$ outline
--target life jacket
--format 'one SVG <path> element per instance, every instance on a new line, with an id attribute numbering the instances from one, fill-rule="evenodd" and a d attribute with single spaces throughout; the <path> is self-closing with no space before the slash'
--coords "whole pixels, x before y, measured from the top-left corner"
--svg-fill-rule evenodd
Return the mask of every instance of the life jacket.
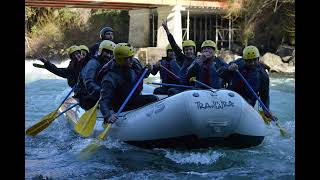
<path id="1" fill-rule="evenodd" d="M 178 74 L 180 75 L 178 76 L 182 79 L 180 79 L 180 83 L 183 85 L 191 85 L 188 78 L 187 77 L 187 73 L 189 66 L 193 63 L 194 59 L 195 58 L 188 58 L 190 59 L 185 59 L 180 70 Z"/>
<path id="2" fill-rule="evenodd" d="M 259 89 L 261 84 L 260 75 L 260 67 L 258 67 L 255 69 L 248 69 L 243 66 L 239 68 L 239 71 L 247 81 L 250 85 L 253 90 L 258 94 Z M 255 98 L 249 89 L 246 85 L 244 81 L 238 76 L 234 77 L 232 84 L 233 87 L 231 88 L 243 96 L 245 99 L 253 101 L 255 100 Z"/>
<path id="3" fill-rule="evenodd" d="M 200 82 L 204 83 L 213 88 L 217 88 L 217 89 L 221 88 L 221 82 L 217 74 L 215 64 L 217 63 L 215 63 L 212 58 L 211 60 L 204 62 L 202 66 L 200 67 L 200 71 L 196 76 L 197 80 L 202 81 Z M 203 86 L 196 83 L 196 87 L 199 87 L 204 88 Z"/>
<path id="4" fill-rule="evenodd" d="M 112 60 L 111 60 L 102 67 L 99 72 L 98 71 L 96 75 L 96 79 L 98 82 L 102 82 L 101 81 L 104 75 L 108 70 L 112 69 L 115 64 L 115 62 L 113 58 Z"/>
<path id="5" fill-rule="evenodd" d="M 166 68 L 165 70 L 164 68 L 160 68 L 160 76 L 163 83 L 168 83 L 175 84 L 179 82 L 179 78 L 175 77 L 178 76 L 179 70 L 180 69 L 178 64 L 174 64 L 177 62 L 174 60 L 168 60 L 164 58 L 165 59 L 160 60 L 160 64 L 164 67 Z M 170 73 L 166 70 L 167 68 L 168 70 L 172 72 L 173 74 Z M 172 75 L 175 74 L 176 76 Z"/>

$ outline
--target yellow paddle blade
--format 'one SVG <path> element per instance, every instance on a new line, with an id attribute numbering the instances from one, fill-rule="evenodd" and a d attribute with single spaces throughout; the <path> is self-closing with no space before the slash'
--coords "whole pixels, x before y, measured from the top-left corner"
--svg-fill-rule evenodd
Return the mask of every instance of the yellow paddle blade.
<path id="1" fill-rule="evenodd" d="M 270 125 L 271 119 L 265 116 L 264 111 L 263 110 L 259 110 L 259 113 L 263 119 L 265 123 L 265 124 Z"/>
<path id="2" fill-rule="evenodd" d="M 96 139 L 94 139 L 93 142 L 86 147 L 80 151 L 80 153 L 78 157 L 78 159 L 83 160 L 88 159 L 92 153 L 96 151 L 96 150 L 100 145 L 100 140 Z"/>
<path id="3" fill-rule="evenodd" d="M 91 154 L 96 151 L 99 146 L 100 148 L 100 142 L 104 140 L 111 127 L 111 124 L 108 124 L 104 131 L 97 137 L 99 138 L 94 139 L 93 142 L 86 147 L 82 150 L 81 151 L 79 156 L 77 157 L 81 160 L 88 159 Z"/>
<path id="4" fill-rule="evenodd" d="M 263 110 L 259 110 L 259 112 L 263 119 L 267 125 L 270 125 L 270 123 L 272 120 L 270 118 L 266 117 Z M 285 136 L 286 132 L 284 128 L 283 128 L 277 123 L 275 123 L 278 128 L 279 128 L 281 136 Z"/>
<path id="5" fill-rule="evenodd" d="M 97 108 L 99 104 L 99 100 L 95 105 L 95 106 L 90 109 L 83 114 L 80 118 L 75 127 L 75 131 L 80 134 L 80 135 L 84 137 L 88 137 L 92 132 L 96 123 L 97 112 Z"/>
<path id="6" fill-rule="evenodd" d="M 50 113 L 45 116 L 38 122 L 29 128 L 27 129 L 26 134 L 30 136 L 34 136 L 36 135 L 43 130 L 49 126 L 56 118 L 57 113 L 59 108 L 54 111 Z"/>
<path id="7" fill-rule="evenodd" d="M 281 126 L 277 123 L 276 122 L 276 126 L 279 128 L 281 136 L 285 136 L 286 134 L 286 132 L 284 128 L 280 127 Z"/>
<path id="8" fill-rule="evenodd" d="M 111 127 L 111 124 L 108 124 L 104 131 L 97 137 L 101 140 L 104 140 L 105 139 L 107 134 L 109 131 Z"/>

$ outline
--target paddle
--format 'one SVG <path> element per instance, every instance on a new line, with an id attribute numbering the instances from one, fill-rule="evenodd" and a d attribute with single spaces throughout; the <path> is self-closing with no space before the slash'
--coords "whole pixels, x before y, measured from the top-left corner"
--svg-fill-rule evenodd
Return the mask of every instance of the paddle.
<path id="1" fill-rule="evenodd" d="M 72 105 L 57 115 L 55 118 L 57 118 L 66 112 L 78 105 L 80 104 L 78 103 L 76 103 Z"/>
<path id="2" fill-rule="evenodd" d="M 169 73 L 175 77 L 176 78 L 180 80 L 181 78 L 176 75 L 168 69 L 160 64 L 160 67 L 164 69 Z"/>
<path id="3" fill-rule="evenodd" d="M 38 68 L 42 68 L 45 69 L 45 66 L 40 64 L 34 63 L 33 62 L 33 66 Z"/>
<path id="4" fill-rule="evenodd" d="M 214 89 L 208 85 L 201 82 L 197 80 L 196 81 L 196 77 L 191 77 L 189 81 L 191 82 L 195 82 L 201 85 L 210 89 Z"/>
<path id="5" fill-rule="evenodd" d="M 104 131 L 97 137 L 99 138 L 95 138 L 91 144 L 90 144 L 80 152 L 80 156 L 83 157 L 87 157 L 89 154 L 90 153 L 94 152 L 100 145 L 101 141 L 102 141 L 106 138 L 107 134 L 109 131 L 111 127 L 111 124 L 108 124 Z M 116 114 L 116 116 L 120 116 L 119 115 L 122 111 L 127 103 L 131 97 L 132 95 L 135 91 L 139 84 L 143 79 L 148 70 L 149 69 L 145 69 L 138 81 L 136 83 L 132 90 L 131 90 L 129 94 L 125 100 Z"/>
<path id="6" fill-rule="evenodd" d="M 188 80 L 191 82 L 195 82 L 205 87 L 210 88 L 208 90 L 214 93 L 218 90 L 216 90 L 214 91 L 210 89 L 214 89 L 214 88 L 206 84 L 201 82 L 201 81 L 196 80 L 196 77 L 192 77 Z"/>
<path id="7" fill-rule="evenodd" d="M 84 137 L 88 137 L 92 132 L 96 123 L 97 111 L 98 106 L 100 101 L 100 99 L 99 99 L 94 106 L 83 114 L 80 118 L 75 127 L 75 131 L 80 134 L 80 135 Z"/>
<path id="8" fill-rule="evenodd" d="M 46 128 L 56 119 L 57 115 L 59 109 L 66 100 L 74 90 L 76 86 L 77 85 L 75 85 L 64 99 L 61 103 L 58 108 L 53 111 L 45 116 L 38 122 L 32 126 L 27 129 L 26 134 L 30 136 L 34 136 L 38 134 L 40 132 Z"/>
<path id="9" fill-rule="evenodd" d="M 280 125 L 276 122 L 277 120 L 275 118 L 268 109 L 257 95 L 250 85 L 240 72 L 237 69 L 236 71 L 237 73 L 240 77 L 245 83 L 249 89 L 252 94 L 253 94 L 260 104 L 262 108 L 265 111 L 263 112 L 267 112 L 270 116 L 270 118 L 274 123 L 275 121 L 276 126 L 279 128 L 281 136 L 285 136 L 286 132 L 284 129 L 285 128 L 280 127 Z"/>
<path id="10" fill-rule="evenodd" d="M 173 84 L 163 83 L 159 83 L 151 82 L 153 83 L 147 82 L 147 84 L 161 85 L 164 86 L 175 87 L 179 87 L 193 89 L 196 87 L 183 85 Z"/>

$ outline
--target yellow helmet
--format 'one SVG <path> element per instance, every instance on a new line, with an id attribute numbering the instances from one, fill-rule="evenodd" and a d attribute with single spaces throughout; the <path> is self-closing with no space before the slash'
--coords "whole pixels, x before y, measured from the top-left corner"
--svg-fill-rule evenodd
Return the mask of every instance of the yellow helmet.
<path id="1" fill-rule="evenodd" d="M 80 46 L 73 45 L 72 46 L 68 48 L 68 54 L 69 56 L 76 51 L 80 51 L 82 50 L 78 47 Z"/>
<path id="2" fill-rule="evenodd" d="M 166 51 L 171 50 L 172 50 L 172 48 L 170 44 L 169 43 L 166 47 Z"/>
<path id="3" fill-rule="evenodd" d="M 115 43 L 109 40 L 103 40 L 100 44 L 99 46 L 98 55 L 101 55 L 103 49 L 107 49 L 108 50 L 113 51 L 116 45 Z"/>
<path id="4" fill-rule="evenodd" d="M 259 51 L 257 47 L 253 46 L 250 45 L 250 46 L 245 47 L 243 51 L 243 59 L 248 60 L 250 60 L 260 57 L 260 55 Z"/>
<path id="5" fill-rule="evenodd" d="M 114 54 L 116 62 L 121 65 L 124 63 L 125 58 L 132 56 L 135 54 L 134 51 L 133 47 L 128 43 L 118 43 L 114 49 Z"/>
<path id="6" fill-rule="evenodd" d="M 205 47 L 211 47 L 215 49 L 216 50 L 217 49 L 216 44 L 214 41 L 210 40 L 206 40 L 202 43 L 201 48 L 201 49 Z"/>
<path id="7" fill-rule="evenodd" d="M 182 46 L 183 48 L 189 46 L 193 46 L 194 48 L 195 49 L 196 49 L 196 45 L 194 41 L 190 40 L 186 40 L 182 42 Z"/>
<path id="8" fill-rule="evenodd" d="M 79 45 L 79 48 L 82 50 L 87 50 L 85 51 L 89 52 L 89 48 L 85 45 Z"/>

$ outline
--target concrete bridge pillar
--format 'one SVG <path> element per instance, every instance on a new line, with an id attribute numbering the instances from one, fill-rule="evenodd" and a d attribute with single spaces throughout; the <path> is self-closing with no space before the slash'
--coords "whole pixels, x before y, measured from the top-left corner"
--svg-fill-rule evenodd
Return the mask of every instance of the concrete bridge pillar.
<path id="1" fill-rule="evenodd" d="M 129 38 L 128 42 L 134 47 L 137 48 L 144 47 L 148 47 L 149 45 L 149 41 L 150 27 L 149 29 L 150 20 L 149 22 L 150 10 L 148 9 L 140 9 L 136 10 L 129 10 L 130 21 L 129 26 Z"/>
<path id="2" fill-rule="evenodd" d="M 182 43 L 182 34 L 181 15 L 181 10 L 184 10 L 181 5 L 177 5 L 175 6 L 167 6 L 159 7 L 157 8 L 158 14 L 158 22 L 157 41 L 157 47 L 161 48 L 165 48 L 167 44 L 169 44 L 166 33 L 162 26 L 162 21 L 166 18 L 167 18 L 168 28 L 171 33 L 174 37 L 176 42 L 180 47 Z"/>

